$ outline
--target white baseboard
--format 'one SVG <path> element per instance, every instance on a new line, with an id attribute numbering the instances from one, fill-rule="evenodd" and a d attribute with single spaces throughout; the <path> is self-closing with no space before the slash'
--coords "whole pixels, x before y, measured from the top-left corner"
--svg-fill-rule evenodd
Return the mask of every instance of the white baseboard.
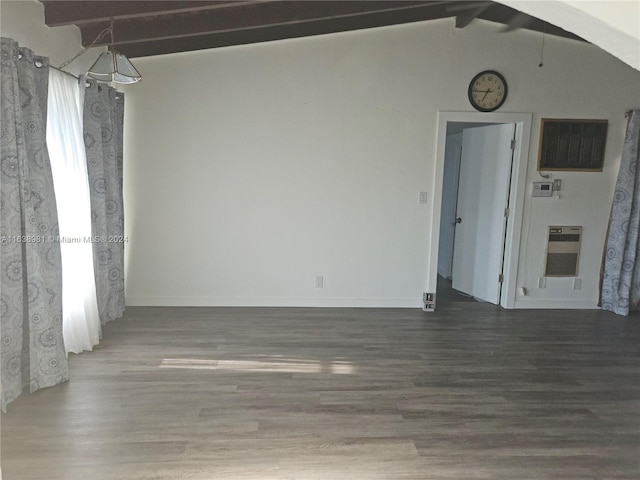
<path id="1" fill-rule="evenodd" d="M 421 298 L 409 299 L 371 299 L 349 298 L 228 298 L 194 297 L 155 297 L 127 296 L 126 301 L 126 306 L 181 306 L 208 307 L 314 307 L 349 308 L 422 308 Z"/>
<path id="2" fill-rule="evenodd" d="M 590 309 L 599 309 L 595 300 L 544 300 L 540 299 L 536 300 L 532 299 L 519 299 L 515 301 L 515 309 L 573 309 L 577 310 Z"/>
<path id="3" fill-rule="evenodd" d="M 157 297 L 127 296 L 126 301 L 126 306 L 175 307 L 267 307 L 348 308 L 414 308 L 421 309 L 423 306 L 421 298 L 413 299 L 374 299 L 352 298 L 279 298 L 267 297 L 263 298 L 249 297 L 228 298 L 208 297 Z M 595 300 L 548 300 L 520 299 L 515 302 L 515 309 L 599 309 Z"/>

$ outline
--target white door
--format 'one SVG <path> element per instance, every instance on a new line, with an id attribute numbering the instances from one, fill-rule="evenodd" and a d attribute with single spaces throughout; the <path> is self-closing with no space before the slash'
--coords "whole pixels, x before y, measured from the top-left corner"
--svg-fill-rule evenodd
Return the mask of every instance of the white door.
<path id="1" fill-rule="evenodd" d="M 512 163 L 511 141 L 514 136 L 515 124 L 502 124 L 466 129 L 463 132 L 457 211 L 458 222 L 456 226 L 452 271 L 452 288 L 477 298 L 495 304 L 499 304 L 501 286 L 499 279 L 502 269 L 506 222 L 505 211 L 507 207 Z"/>

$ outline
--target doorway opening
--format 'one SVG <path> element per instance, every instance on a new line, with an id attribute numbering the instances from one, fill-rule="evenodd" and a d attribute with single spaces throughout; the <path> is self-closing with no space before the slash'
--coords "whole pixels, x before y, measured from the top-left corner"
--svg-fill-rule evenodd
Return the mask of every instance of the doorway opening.
<path id="1" fill-rule="evenodd" d="M 498 124 L 450 122 L 447 126 L 443 183 L 438 266 L 439 283 L 443 279 L 448 279 L 454 291 L 480 301 L 498 305 L 501 297 L 506 229 L 509 220 L 508 216 L 515 129 L 515 124 Z"/>
<path id="2" fill-rule="evenodd" d="M 438 246 L 430 274 L 439 296 L 445 301 L 468 301 L 473 298 L 508 308 L 515 308 L 517 266 L 518 262 L 531 120 L 531 114 L 493 114 L 452 112 L 440 112 L 439 117 L 434 200 L 434 228 L 433 238 Z"/>

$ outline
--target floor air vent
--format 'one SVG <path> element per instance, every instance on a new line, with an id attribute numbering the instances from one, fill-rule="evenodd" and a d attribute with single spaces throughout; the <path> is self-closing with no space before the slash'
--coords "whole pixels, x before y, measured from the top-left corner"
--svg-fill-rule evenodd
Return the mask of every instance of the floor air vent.
<path id="1" fill-rule="evenodd" d="M 578 262 L 580 250 L 582 231 L 582 227 L 578 226 L 549 226 L 548 231 L 548 237 L 544 276 L 577 276 L 578 272 Z"/>

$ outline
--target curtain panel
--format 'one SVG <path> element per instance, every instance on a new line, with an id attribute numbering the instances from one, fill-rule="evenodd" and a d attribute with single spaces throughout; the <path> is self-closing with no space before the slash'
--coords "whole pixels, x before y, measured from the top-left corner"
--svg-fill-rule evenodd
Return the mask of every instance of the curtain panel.
<path id="1" fill-rule="evenodd" d="M 90 193 L 93 243 L 94 266 L 98 306 L 101 324 L 103 325 L 122 316 L 125 308 L 124 285 L 124 249 L 125 243 L 122 187 L 123 183 L 123 140 L 124 94 L 89 79 L 85 91 L 83 125 Z"/>
<path id="2" fill-rule="evenodd" d="M 82 129 L 82 109 L 81 96 L 85 82 L 51 68 L 49 77 L 47 131 L 47 144 L 54 181 L 59 224 L 63 285 L 63 333 L 66 351 L 76 353 L 91 349 L 100 341 L 101 331 L 97 303 L 93 262 L 93 243 L 88 240 L 92 237 L 90 202 L 86 157 Z"/>
<path id="3" fill-rule="evenodd" d="M 640 263 L 639 259 L 640 249 L 640 170 L 639 161 L 640 139 L 640 109 L 630 112 L 612 208 L 604 259 L 601 298 L 601 308 L 625 316 L 638 309 L 640 302 Z"/>
<path id="4" fill-rule="evenodd" d="M 27 387 L 32 391 L 68 380 L 69 374 L 62 329 L 62 279 L 57 214 L 52 175 L 46 144 L 47 91 L 49 70 L 47 58 L 35 56 L 31 50 L 22 48 L 12 39 L 1 38 L 1 102 L 0 209 L 0 280 L 1 284 L 0 305 L 2 410 Z"/>

